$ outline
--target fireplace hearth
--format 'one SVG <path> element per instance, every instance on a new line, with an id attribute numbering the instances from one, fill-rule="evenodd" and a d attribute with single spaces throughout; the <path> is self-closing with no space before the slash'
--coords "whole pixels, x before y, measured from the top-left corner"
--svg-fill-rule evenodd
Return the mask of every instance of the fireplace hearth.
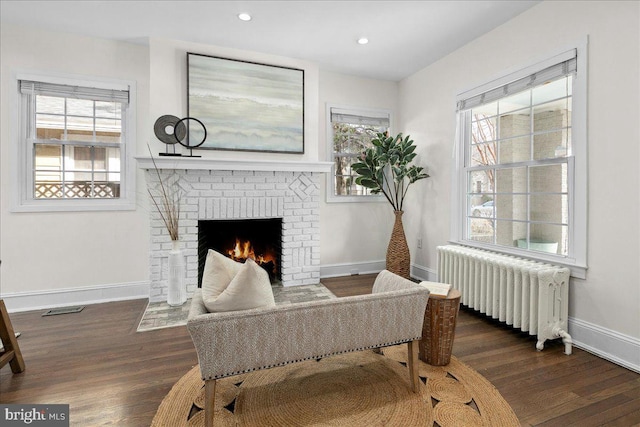
<path id="1" fill-rule="evenodd" d="M 271 218 L 267 219 L 206 220 L 198 220 L 198 286 L 201 286 L 204 267 L 208 250 L 212 249 L 238 262 L 244 262 L 249 257 L 268 272 L 272 285 L 281 283 L 280 268 L 280 263 L 282 248 L 282 218 Z"/>

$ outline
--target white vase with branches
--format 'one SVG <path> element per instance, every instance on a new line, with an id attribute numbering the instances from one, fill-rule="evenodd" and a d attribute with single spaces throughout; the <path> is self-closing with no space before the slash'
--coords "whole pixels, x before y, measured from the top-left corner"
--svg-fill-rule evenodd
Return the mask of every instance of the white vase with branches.
<path id="1" fill-rule="evenodd" d="M 151 156 L 155 173 L 158 179 L 158 187 L 154 191 L 150 188 L 148 188 L 149 195 L 161 218 L 167 230 L 172 243 L 172 248 L 169 253 L 168 260 L 168 282 L 167 303 L 172 306 L 179 306 L 184 304 L 187 299 L 185 280 L 185 258 L 182 249 L 180 248 L 179 233 L 179 227 L 180 211 L 183 192 L 177 182 L 170 183 L 167 176 L 164 180 L 152 154 Z"/>

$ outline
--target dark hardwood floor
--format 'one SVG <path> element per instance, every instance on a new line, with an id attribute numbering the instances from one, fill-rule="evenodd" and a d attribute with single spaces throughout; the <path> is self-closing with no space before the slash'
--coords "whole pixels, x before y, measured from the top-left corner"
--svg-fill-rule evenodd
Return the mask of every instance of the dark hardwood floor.
<path id="1" fill-rule="evenodd" d="M 146 306 L 147 300 L 135 300 L 86 306 L 81 313 L 41 317 L 42 311 L 10 314 L 14 328 L 22 334 L 18 341 L 26 363 L 26 372 L 13 375 L 8 365 L 0 370 L 0 403 L 70 403 L 71 426 L 111 425 L 124 426 L 148 426 L 163 398 L 178 379 L 197 363 L 196 353 L 185 327 L 176 327 L 137 333 L 136 328 Z M 640 426 L 640 375 L 576 348 L 571 356 L 564 355 L 562 342 L 550 342 L 541 353 L 535 350 L 535 339 L 462 308 L 458 319 L 453 354 L 492 382 L 514 409 L 523 426 Z M 374 276 L 364 275 L 322 280 L 337 296 L 357 295 L 370 292 Z"/>

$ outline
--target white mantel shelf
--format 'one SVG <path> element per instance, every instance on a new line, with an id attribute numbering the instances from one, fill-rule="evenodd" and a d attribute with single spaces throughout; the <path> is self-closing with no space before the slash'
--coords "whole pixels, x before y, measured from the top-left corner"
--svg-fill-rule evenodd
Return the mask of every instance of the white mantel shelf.
<path id="1" fill-rule="evenodd" d="M 254 160 L 242 160 L 216 159 L 192 157 L 180 156 L 154 156 L 154 158 L 148 157 L 135 157 L 140 168 L 145 169 L 154 169 L 154 159 L 158 169 L 189 170 L 209 170 L 242 171 L 272 171 L 295 172 L 315 172 L 326 173 L 331 171 L 332 162 L 284 161 Z"/>

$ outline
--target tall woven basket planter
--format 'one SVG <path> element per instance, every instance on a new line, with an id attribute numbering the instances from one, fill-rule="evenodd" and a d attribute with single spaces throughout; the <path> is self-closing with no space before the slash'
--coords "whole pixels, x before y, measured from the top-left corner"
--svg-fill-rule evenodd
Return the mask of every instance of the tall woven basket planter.
<path id="1" fill-rule="evenodd" d="M 410 253 L 403 227 L 402 220 L 403 211 L 394 211 L 395 217 L 395 221 L 387 251 L 386 258 L 386 269 L 405 278 L 410 279 Z"/>

